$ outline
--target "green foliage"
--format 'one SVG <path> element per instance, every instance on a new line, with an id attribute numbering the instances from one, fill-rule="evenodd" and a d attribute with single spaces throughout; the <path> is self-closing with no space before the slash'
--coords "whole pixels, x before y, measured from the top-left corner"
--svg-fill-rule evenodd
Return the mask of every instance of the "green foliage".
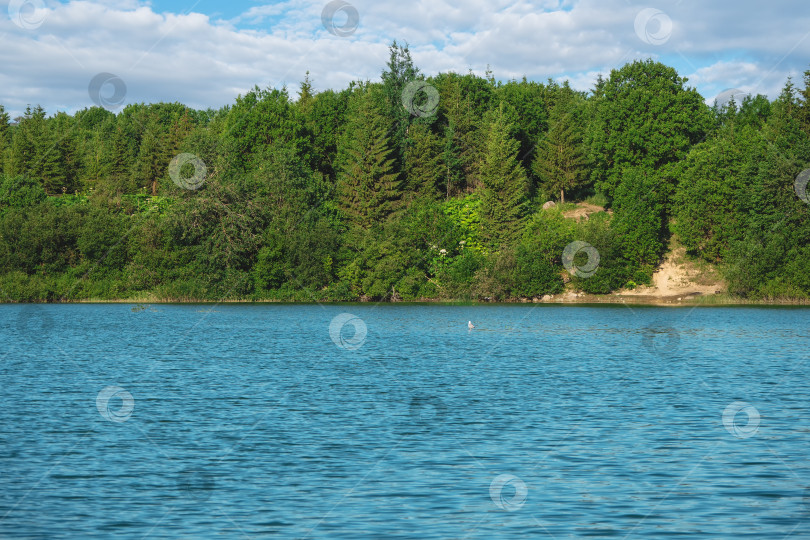
<path id="1" fill-rule="evenodd" d="M 601 86 L 593 100 L 593 110 L 595 117 L 588 127 L 588 138 L 593 166 L 591 176 L 599 190 L 612 198 L 626 167 L 641 167 L 651 172 L 685 157 L 691 146 L 702 139 L 711 125 L 711 114 L 703 99 L 694 89 L 685 87 L 687 80 L 679 76 L 674 69 L 650 60 L 634 62 L 611 72 L 610 78 Z"/>
<path id="2" fill-rule="evenodd" d="M 732 125 L 721 129 L 716 137 L 695 147 L 676 169 L 675 174 L 681 183 L 675 198 L 675 218 L 674 231 L 689 250 L 712 262 L 720 262 L 724 257 L 731 242 L 739 240 L 744 231 L 743 221 L 749 210 L 746 191 L 753 173 L 749 157 L 763 154 L 762 142 L 751 127 L 736 128 Z"/>
<path id="3" fill-rule="evenodd" d="M 39 182 L 29 177 L 23 176 L 10 177 L 4 176 L 0 176 L 0 214 L 7 208 L 25 208 L 37 205 L 46 199 L 46 193 Z"/>
<path id="4" fill-rule="evenodd" d="M 266 146 L 273 145 L 277 146 L 284 145 L 299 152 L 306 162 L 309 149 L 305 139 L 304 127 L 299 113 L 291 103 L 286 90 L 269 89 L 264 91 L 256 87 L 244 96 L 238 97 L 234 106 L 230 109 L 225 126 L 224 144 L 226 148 L 230 166 L 239 171 L 247 171 Z"/>
<path id="5" fill-rule="evenodd" d="M 352 109 L 349 114 L 347 129 L 338 149 L 338 200 L 340 208 L 351 227 L 367 230 L 373 225 L 382 222 L 395 210 L 397 202 L 402 194 L 400 181 L 394 167 L 394 161 L 388 135 L 391 127 L 390 120 L 381 114 L 375 99 L 375 91 L 371 89 L 361 91 L 354 101 Z"/>
<path id="6" fill-rule="evenodd" d="M 549 89 L 542 84 L 528 81 L 524 78 L 521 82 L 511 81 L 496 88 L 496 96 L 516 111 L 517 127 L 515 138 L 520 142 L 519 157 L 525 170 L 531 170 L 536 141 L 540 140 L 543 134 L 548 128 L 549 106 Z"/>
<path id="7" fill-rule="evenodd" d="M 605 213 L 599 213 L 591 216 L 589 220 L 579 223 L 574 232 L 574 238 L 579 241 L 585 242 L 593 247 L 598 251 L 600 259 L 599 265 L 594 274 L 589 277 L 572 276 L 571 280 L 576 288 L 591 294 L 605 294 L 622 287 L 630 280 L 642 283 L 648 283 L 650 277 L 625 258 L 623 251 L 624 243 L 612 226 L 612 219 Z M 574 258 L 575 265 L 585 262 Z"/>
<path id="8" fill-rule="evenodd" d="M 427 124 L 420 123 L 412 125 L 409 130 L 409 143 L 405 153 L 405 160 L 407 175 L 406 191 L 408 198 L 426 198 L 437 199 L 441 192 L 443 171 L 441 163 L 443 150 L 441 139 L 431 131 Z"/>
<path id="9" fill-rule="evenodd" d="M 479 252 L 487 251 L 482 242 L 480 213 L 481 203 L 481 198 L 476 194 L 471 194 L 466 197 L 450 199 L 443 204 L 443 211 L 451 221 L 461 237 L 460 242 L 465 249 Z"/>
<path id="10" fill-rule="evenodd" d="M 7 150 L 10 150 L 11 138 L 10 116 L 5 110 L 4 106 L 0 103 L 0 174 L 2 174 L 5 168 L 6 156 Z"/>
<path id="11" fill-rule="evenodd" d="M 391 121 L 390 132 L 390 138 L 396 163 L 400 164 L 404 161 L 409 137 L 409 127 L 416 121 L 409 111 L 402 105 L 402 95 L 405 88 L 408 83 L 418 78 L 419 70 L 414 64 L 411 57 L 408 45 L 400 46 L 395 40 L 389 48 L 389 60 L 385 69 L 381 75 L 382 83 L 380 99 L 384 102 L 382 113 Z"/>
<path id="12" fill-rule="evenodd" d="M 586 160 L 582 145 L 582 137 L 576 125 L 575 117 L 561 109 L 554 114 L 551 128 L 544 138 L 538 143 L 536 154 L 532 167 L 541 188 L 546 192 L 559 193 L 561 203 L 565 203 L 565 191 L 578 187 L 585 180 L 587 173 Z"/>
<path id="13" fill-rule="evenodd" d="M 666 244 L 665 215 L 665 191 L 660 180 L 642 169 L 629 168 L 624 171 L 621 183 L 615 192 L 614 207 L 614 217 L 610 227 L 618 237 L 624 258 L 647 274 L 651 275 L 660 258 Z"/>
<path id="14" fill-rule="evenodd" d="M 480 169 L 482 186 L 480 216 L 481 214 L 482 238 L 489 247 L 496 248 L 502 245 L 510 245 L 519 235 L 528 211 L 528 180 L 522 166 L 517 158 L 518 142 L 511 136 L 515 125 L 509 121 L 507 109 L 502 102 L 493 113 L 489 125 L 489 134 Z"/>
<path id="15" fill-rule="evenodd" d="M 0 286 L 8 300 L 29 301 L 128 298 L 178 300 L 418 300 L 423 299 L 512 300 L 576 290 L 600 294 L 648 283 L 673 232 L 692 254 L 719 266 L 732 294 L 753 298 L 810 298 L 810 205 L 796 194 L 794 181 L 810 165 L 810 69 L 800 90 L 789 80 L 776 101 L 757 95 L 720 110 L 709 108 L 673 69 L 651 60 L 629 63 L 598 82 L 590 95 L 575 91 L 565 84 L 518 81 L 497 84 L 493 75 L 442 73 L 424 80 L 440 92 L 437 113 L 420 119 L 401 106 L 402 91 L 409 82 L 423 79 L 407 48 L 393 43 L 379 82 L 352 83 L 345 90 L 316 92 L 308 74 L 294 103 L 285 89 L 254 89 L 222 109 L 197 111 L 178 103 L 130 104 L 116 115 L 99 107 L 48 117 L 42 107 L 28 107 L 15 124 L 0 104 Z M 201 158 L 208 172 L 198 190 L 185 190 L 170 179 L 167 165 L 181 152 Z M 585 242 L 597 250 L 601 259 L 593 276 L 572 276 L 563 266 L 562 253 L 574 242 Z M 578 221 L 563 216 L 585 201 L 612 209 Z M 549 210 L 531 209 L 529 202 L 557 196 L 569 202 Z M 580 251 L 573 264 L 582 266 L 586 254 Z"/>

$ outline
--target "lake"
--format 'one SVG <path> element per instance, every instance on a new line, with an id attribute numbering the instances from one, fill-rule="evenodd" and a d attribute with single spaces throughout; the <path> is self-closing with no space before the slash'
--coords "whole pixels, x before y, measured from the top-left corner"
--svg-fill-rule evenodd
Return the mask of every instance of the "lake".
<path id="1" fill-rule="evenodd" d="M 717 538 L 807 538 L 810 533 L 810 309 L 733 307 L 699 308 L 525 305 L 101 305 L 0 305 L 0 537 L 19 538 L 476 538 L 674 537 Z"/>

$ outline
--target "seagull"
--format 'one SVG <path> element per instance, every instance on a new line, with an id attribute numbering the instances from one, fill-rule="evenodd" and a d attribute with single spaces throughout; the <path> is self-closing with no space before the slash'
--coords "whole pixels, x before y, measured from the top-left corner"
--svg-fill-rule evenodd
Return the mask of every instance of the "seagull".
<path id="1" fill-rule="evenodd" d="M 475 325 L 470 321 L 468 321 L 468 329 L 471 330 L 475 328 Z"/>

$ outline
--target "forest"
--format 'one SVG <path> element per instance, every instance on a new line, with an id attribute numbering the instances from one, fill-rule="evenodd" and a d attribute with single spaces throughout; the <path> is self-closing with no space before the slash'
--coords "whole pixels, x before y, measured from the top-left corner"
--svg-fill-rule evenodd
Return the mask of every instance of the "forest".
<path id="1" fill-rule="evenodd" d="M 627 63 L 583 93 L 558 82 L 498 81 L 491 75 L 444 73 L 427 77 L 413 63 L 408 47 L 393 43 L 379 81 L 355 81 L 345 89 L 316 92 L 309 74 L 297 90 L 256 87 L 220 109 L 196 110 L 178 103 L 133 103 L 113 112 L 97 105 L 71 115 L 30 106 L 15 120 L 0 104 L 0 290 L 3 302 L 147 299 L 158 301 L 268 300 L 289 301 L 511 301 L 575 290 L 597 295 L 647 284 L 673 239 L 685 247 L 690 257 L 719 269 L 732 296 L 748 299 L 807 299 L 810 295 L 810 209 L 806 188 L 810 165 L 810 69 L 799 87 L 790 79 L 774 101 L 760 94 L 711 106 L 675 69 L 649 59 Z M 606 209 L 581 220 L 565 218 L 564 209 L 585 201 Z M 570 271 L 588 265 L 594 251 L 599 265 L 591 271 Z M 570 245 L 589 247 L 567 256 Z"/>

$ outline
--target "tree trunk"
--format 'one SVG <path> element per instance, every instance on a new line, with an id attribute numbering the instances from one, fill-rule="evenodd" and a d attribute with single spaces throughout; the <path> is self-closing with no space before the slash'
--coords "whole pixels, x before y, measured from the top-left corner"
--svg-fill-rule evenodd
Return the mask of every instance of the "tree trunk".
<path id="1" fill-rule="evenodd" d="M 561 204 L 564 204 L 565 200 L 564 202 L 564 191 L 565 190 L 561 189 Z"/>

